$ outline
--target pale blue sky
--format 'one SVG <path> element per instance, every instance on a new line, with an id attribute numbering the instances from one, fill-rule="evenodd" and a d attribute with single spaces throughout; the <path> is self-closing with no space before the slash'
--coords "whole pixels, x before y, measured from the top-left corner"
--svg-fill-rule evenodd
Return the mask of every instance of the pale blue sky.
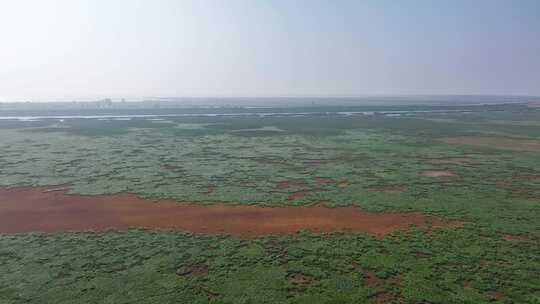
<path id="1" fill-rule="evenodd" d="M 40 100 L 53 98 L 163 96 L 339 96 L 383 94 L 509 94 L 540 95 L 540 0 L 474 0 L 314 1 L 198 0 L 194 1 L 152 0 L 64 0 L 0 0 L 0 100 Z"/>

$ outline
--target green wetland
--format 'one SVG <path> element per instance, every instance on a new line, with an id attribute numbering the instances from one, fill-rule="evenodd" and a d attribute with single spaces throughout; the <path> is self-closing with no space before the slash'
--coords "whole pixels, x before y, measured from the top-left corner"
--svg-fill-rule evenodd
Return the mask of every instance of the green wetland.
<path id="1" fill-rule="evenodd" d="M 244 205 L 271 207 L 316 205 L 329 208 L 356 207 L 372 212 L 418 212 L 461 224 L 445 226 L 413 226 L 380 236 L 359 232 L 338 231 L 333 233 L 303 230 L 292 233 L 244 238 L 227 234 L 207 234 L 178 229 L 146 229 L 139 227 L 101 231 L 24 232 L 16 233 L 0 231 L 0 303 L 367 303 L 540 303 L 540 109 L 518 104 L 456 107 L 325 108 L 269 109 L 261 111 L 207 109 L 184 115 L 155 110 L 151 116 L 98 112 L 83 118 L 64 115 L 0 119 L 0 188 L 5 189 L 39 186 L 66 188 L 70 195 L 96 196 L 129 193 L 145 198 L 174 200 L 178 203 Z M 0 216 L 8 199 L 0 196 Z M 18 112 L 1 116 L 29 116 Z"/>

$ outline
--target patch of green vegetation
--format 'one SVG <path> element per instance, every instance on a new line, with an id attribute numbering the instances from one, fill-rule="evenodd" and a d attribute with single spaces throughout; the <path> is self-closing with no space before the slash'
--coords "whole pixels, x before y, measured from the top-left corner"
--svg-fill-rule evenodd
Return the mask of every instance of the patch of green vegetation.
<path id="1" fill-rule="evenodd" d="M 412 229 L 381 238 L 358 234 L 319 234 L 304 232 L 297 235 L 244 240 L 224 236 L 196 235 L 177 231 L 147 230 L 112 231 L 105 233 L 77 233 L 0 235 L 0 303 L 340 303 L 385 301 L 391 303 L 540 303 L 540 259 L 540 153 L 467 145 L 451 145 L 438 141 L 440 137 L 497 135 L 516 139 L 539 140 L 540 111 L 513 106 L 481 107 L 468 113 L 448 112 L 444 113 L 410 112 L 397 116 L 353 114 L 348 116 L 319 113 L 310 115 L 170 116 L 158 121 L 142 117 L 125 120 L 87 118 L 45 119 L 38 121 L 0 120 L 0 186 L 70 184 L 72 193 L 85 194 L 129 192 L 144 196 L 203 203 L 222 201 L 229 204 L 300 205 L 323 203 L 330 207 L 351 205 L 374 211 L 393 210 L 418 211 L 465 220 L 463 228 Z M 432 177 L 425 172 L 444 173 L 451 176 Z M 522 240 L 505 240 L 508 235 L 521 236 Z M 300 191 L 306 195 L 290 195 Z"/>
<path id="2" fill-rule="evenodd" d="M 531 252 L 539 252 L 538 243 L 530 241 L 515 243 L 504 240 L 497 235 L 484 231 L 481 235 L 473 224 L 462 228 L 411 229 L 382 239 L 360 234 L 319 234 L 304 232 L 294 236 L 266 237 L 249 241 L 223 236 L 196 235 L 175 231 L 140 230 L 114 231 L 103 233 L 83 233 L 7 235 L 0 236 L 0 265 L 4 273 L 0 278 L 0 302 L 5 303 L 188 303 L 345 303 L 374 301 L 383 295 L 395 303 L 491 303 L 494 290 L 501 295 L 500 303 L 533 303 L 538 300 L 540 260 Z M 374 274 L 377 284 L 368 281 L 368 272 Z"/>

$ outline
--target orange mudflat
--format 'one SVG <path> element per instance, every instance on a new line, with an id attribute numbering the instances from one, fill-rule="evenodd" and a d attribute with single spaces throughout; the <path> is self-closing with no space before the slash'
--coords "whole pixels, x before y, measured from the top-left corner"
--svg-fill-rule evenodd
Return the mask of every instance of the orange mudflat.
<path id="1" fill-rule="evenodd" d="M 9 189 L 0 189 L 0 233 L 78 231 L 116 229 L 135 227 L 175 229 L 181 229 L 199 233 L 228 234 L 248 238 L 273 234 L 288 234 L 304 230 L 327 232 L 345 231 L 362 232 L 380 236 L 411 225 L 425 225 L 442 226 L 450 224 L 440 218 L 423 215 L 422 213 L 370 212 L 354 207 L 329 208 L 317 206 L 260 207 L 251 205 L 204 204 L 184 203 L 168 200 L 161 200 L 141 198 L 133 194 L 126 193 L 90 196 L 72 195 L 66 193 L 67 189 L 55 189 L 51 191 L 46 187 L 20 187 Z"/>

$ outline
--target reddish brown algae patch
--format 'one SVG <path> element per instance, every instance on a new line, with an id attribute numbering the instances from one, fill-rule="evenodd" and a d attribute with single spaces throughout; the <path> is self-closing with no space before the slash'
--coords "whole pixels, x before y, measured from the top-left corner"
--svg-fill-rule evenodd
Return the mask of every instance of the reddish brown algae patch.
<path id="1" fill-rule="evenodd" d="M 310 193 L 306 191 L 296 191 L 294 192 L 293 192 L 288 195 L 288 199 L 291 200 L 300 199 L 304 197 Z"/>
<path id="2" fill-rule="evenodd" d="M 522 235 L 512 235 L 508 234 L 503 236 L 503 239 L 507 241 L 527 241 L 530 239 L 526 236 Z"/>
<path id="3" fill-rule="evenodd" d="M 87 196 L 67 194 L 67 190 L 49 191 L 47 187 L 20 187 L 9 189 L 0 189 L 0 233 L 73 231 L 118 229 L 137 227 L 187 230 L 196 233 L 207 233 L 228 234 L 248 238 L 273 234 L 286 234 L 295 233 L 301 230 L 310 230 L 320 232 L 333 232 L 340 231 L 363 232 L 378 236 L 383 236 L 396 230 L 405 228 L 410 225 L 448 226 L 452 223 L 439 218 L 416 212 L 412 213 L 385 212 L 373 213 L 354 207 L 327 208 L 322 206 L 259 207 L 252 205 L 201 204 L 181 203 L 171 200 L 146 199 L 127 193 Z"/>
<path id="4" fill-rule="evenodd" d="M 529 140 L 513 138 L 498 137 L 486 136 L 459 136 L 457 137 L 450 137 L 442 138 L 439 140 L 447 144 L 464 145 L 472 145 L 484 147 L 490 147 L 515 151 L 519 151 L 540 152 L 540 140 L 529 139 Z"/>
<path id="5" fill-rule="evenodd" d="M 280 189 L 287 189 L 291 187 L 292 186 L 303 188 L 307 188 L 309 186 L 306 182 L 299 179 L 287 179 L 289 180 L 280 181 L 276 183 L 275 188 Z"/>
<path id="6" fill-rule="evenodd" d="M 433 177 L 453 177 L 457 175 L 449 171 L 443 170 L 445 171 L 425 171 L 421 173 L 422 176 Z"/>
<path id="7" fill-rule="evenodd" d="M 294 273 L 290 273 L 287 277 L 291 283 L 298 285 L 311 285 L 311 284 L 314 280 L 313 278 L 302 273 L 298 272 L 292 272 Z"/>
<path id="8" fill-rule="evenodd" d="M 317 176 L 315 179 L 319 184 L 332 184 L 336 183 L 336 182 L 333 178 Z"/>

